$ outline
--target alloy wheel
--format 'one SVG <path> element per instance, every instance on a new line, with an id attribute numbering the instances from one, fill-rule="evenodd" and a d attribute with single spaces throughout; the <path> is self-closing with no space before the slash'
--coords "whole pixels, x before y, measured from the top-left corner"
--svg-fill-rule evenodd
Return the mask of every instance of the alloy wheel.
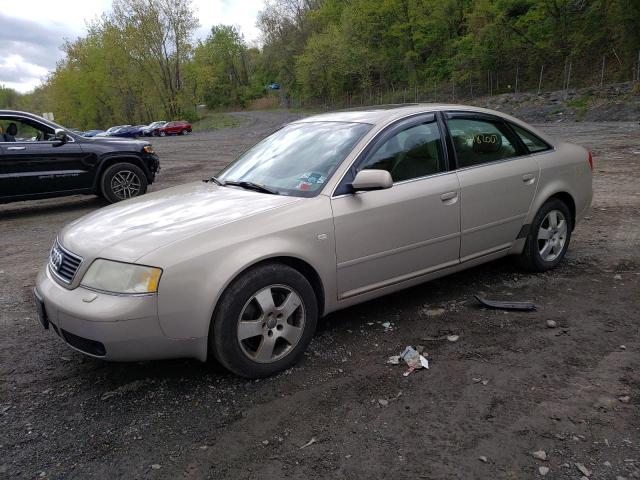
<path id="1" fill-rule="evenodd" d="M 255 293 L 245 304 L 238 319 L 237 336 L 242 352 L 251 360 L 258 363 L 270 363 L 280 360 L 293 350 L 298 343 L 304 330 L 306 315 L 305 307 L 301 297 L 296 291 L 286 285 L 271 285 Z"/>
<path id="2" fill-rule="evenodd" d="M 141 182 L 137 175 L 133 172 L 128 170 L 121 170 L 116 173 L 111 180 L 110 184 L 112 193 L 120 200 L 123 200 L 137 196 L 140 192 L 141 188 Z"/>
<path id="3" fill-rule="evenodd" d="M 557 259 L 563 250 L 567 239 L 568 225 L 564 215 L 560 210 L 551 210 L 546 215 L 540 225 L 538 232 L 537 239 L 538 249 L 541 259 L 546 262 L 552 262 Z"/>

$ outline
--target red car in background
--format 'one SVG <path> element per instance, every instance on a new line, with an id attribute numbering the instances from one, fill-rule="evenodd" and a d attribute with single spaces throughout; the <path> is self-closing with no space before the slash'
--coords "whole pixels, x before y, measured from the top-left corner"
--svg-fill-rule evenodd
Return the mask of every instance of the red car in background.
<path id="1" fill-rule="evenodd" d="M 158 129 L 160 136 L 173 135 L 184 135 L 192 133 L 192 125 L 186 121 L 172 121 L 167 123 L 163 126 Z"/>

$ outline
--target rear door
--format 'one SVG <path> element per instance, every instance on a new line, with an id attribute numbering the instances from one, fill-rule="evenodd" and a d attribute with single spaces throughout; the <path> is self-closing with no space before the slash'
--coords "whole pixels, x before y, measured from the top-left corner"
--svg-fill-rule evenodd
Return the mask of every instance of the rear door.
<path id="1" fill-rule="evenodd" d="M 417 277 L 450 265 L 457 264 L 460 244 L 460 222 L 459 183 L 455 171 L 449 171 L 443 139 L 435 115 L 422 116 L 394 125 L 379 137 L 347 174 L 332 198 L 336 243 L 338 287 L 339 298 L 343 299 Z M 390 189 L 351 193 L 347 187 L 360 169 L 384 169 L 391 173 L 394 183 Z"/>
<path id="2" fill-rule="evenodd" d="M 460 258 L 464 261 L 509 248 L 518 236 L 530 209 L 536 191 L 540 173 L 540 168 L 535 156 L 530 156 L 522 142 L 508 125 L 496 116 L 467 112 L 447 112 L 447 125 L 454 147 L 461 190 L 461 241 Z"/>

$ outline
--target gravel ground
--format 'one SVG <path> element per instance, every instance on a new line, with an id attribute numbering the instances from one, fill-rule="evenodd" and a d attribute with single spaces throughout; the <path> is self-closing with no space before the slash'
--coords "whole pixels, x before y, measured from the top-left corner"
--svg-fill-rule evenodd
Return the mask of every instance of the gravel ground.
<path id="1" fill-rule="evenodd" d="M 536 478 L 548 467 L 547 478 L 580 479 L 640 478 L 640 315 L 640 125 L 628 123 L 565 123 L 539 125 L 542 129 L 593 149 L 596 166 L 594 207 L 575 232 L 566 260 L 557 270 L 536 276 L 519 271 L 508 258 L 330 315 L 322 321 L 306 358 L 293 369 L 263 381 L 248 381 L 228 374 L 219 367 L 187 360 L 113 364 L 91 359 L 71 350 L 36 322 L 30 291 L 58 230 L 67 222 L 104 205 L 92 196 L 0 205 L 0 478 L 110 479 L 115 478 L 248 478 L 423 478 L 428 479 L 483 478 L 511 479 Z M 164 166 L 154 190 L 214 174 L 239 152 L 295 116 L 283 112 L 245 113 L 243 127 L 189 136 L 153 140 Z M 415 344 L 424 345 L 432 366 L 404 377 L 404 367 L 385 364 L 387 357 Z M 530 314 L 478 309 L 472 296 L 479 292 L 494 298 L 535 301 L 539 310 Z M 457 342 L 432 339 L 449 334 L 460 335 Z M 557 328 L 547 328 L 547 320 L 556 321 Z"/>

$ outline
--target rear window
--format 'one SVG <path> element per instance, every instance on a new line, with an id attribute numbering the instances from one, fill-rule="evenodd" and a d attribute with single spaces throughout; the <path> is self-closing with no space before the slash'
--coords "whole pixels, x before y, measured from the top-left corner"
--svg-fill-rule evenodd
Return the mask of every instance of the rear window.
<path id="1" fill-rule="evenodd" d="M 543 151 L 548 150 L 551 148 L 548 144 L 538 137 L 532 133 L 518 126 L 511 124 L 511 126 L 516 133 L 520 138 L 530 153 L 534 153 Z"/>

